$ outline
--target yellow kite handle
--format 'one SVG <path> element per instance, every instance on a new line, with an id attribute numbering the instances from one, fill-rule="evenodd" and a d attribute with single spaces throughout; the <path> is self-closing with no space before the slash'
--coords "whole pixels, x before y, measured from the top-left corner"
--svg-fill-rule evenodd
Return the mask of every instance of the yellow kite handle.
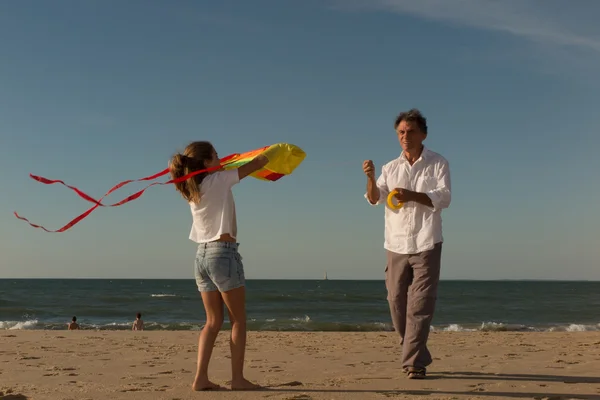
<path id="1" fill-rule="evenodd" d="M 387 198 L 387 204 L 390 209 L 397 210 L 401 208 L 402 208 L 403 204 L 402 202 L 398 202 L 397 204 L 394 204 L 394 199 L 396 194 L 398 194 L 398 192 L 399 191 L 395 190 L 391 192 L 390 192 Z"/>

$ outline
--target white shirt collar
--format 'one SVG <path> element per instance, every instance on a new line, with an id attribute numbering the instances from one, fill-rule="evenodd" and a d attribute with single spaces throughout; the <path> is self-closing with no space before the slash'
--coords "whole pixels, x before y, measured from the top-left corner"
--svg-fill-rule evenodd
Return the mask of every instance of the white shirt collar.
<path id="1" fill-rule="evenodd" d="M 423 144 L 423 149 L 419 158 L 419 159 L 415 160 L 417 161 L 421 159 L 426 160 L 428 157 L 430 152 L 428 148 L 424 145 Z M 399 158 L 401 161 L 408 162 L 404 151 L 402 151 Z"/>

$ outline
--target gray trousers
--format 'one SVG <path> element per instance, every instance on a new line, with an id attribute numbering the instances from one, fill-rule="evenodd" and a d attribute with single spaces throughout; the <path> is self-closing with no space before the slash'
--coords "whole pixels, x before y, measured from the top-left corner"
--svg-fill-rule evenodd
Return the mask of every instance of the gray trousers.
<path id="1" fill-rule="evenodd" d="M 437 298 L 438 285 L 440 273 L 442 243 L 437 243 L 433 249 L 415 254 L 400 254 L 387 251 L 387 265 L 385 271 L 385 279 L 391 316 L 395 331 L 400 335 L 400 344 L 402 348 L 402 367 L 424 368 L 432 363 L 432 357 L 427 347 L 427 343 Z"/>

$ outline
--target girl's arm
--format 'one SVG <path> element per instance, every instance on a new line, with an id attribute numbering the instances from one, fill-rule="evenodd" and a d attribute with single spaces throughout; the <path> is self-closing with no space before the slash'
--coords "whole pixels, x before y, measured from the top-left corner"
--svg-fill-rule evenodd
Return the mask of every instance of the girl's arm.
<path id="1" fill-rule="evenodd" d="M 260 169 L 264 167 L 269 161 L 267 157 L 262 154 L 256 157 L 251 161 L 249 163 L 245 164 L 238 168 L 238 172 L 239 180 L 241 180 L 247 176 Z"/>

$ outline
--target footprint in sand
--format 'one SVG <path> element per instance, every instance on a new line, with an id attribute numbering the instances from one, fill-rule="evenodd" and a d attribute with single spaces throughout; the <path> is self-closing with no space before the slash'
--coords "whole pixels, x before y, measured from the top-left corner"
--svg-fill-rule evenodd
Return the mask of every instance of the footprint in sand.
<path id="1" fill-rule="evenodd" d="M 484 384 L 472 384 L 474 385 L 469 385 L 469 387 L 474 388 L 470 391 L 481 392 L 486 391 L 485 386 Z"/>
<path id="2" fill-rule="evenodd" d="M 61 367 L 53 366 L 55 367 L 48 368 L 47 371 L 73 371 L 77 370 L 76 368 L 72 367 Z"/>
<path id="3" fill-rule="evenodd" d="M 577 361 L 568 361 L 560 359 L 553 361 L 556 363 L 563 364 L 561 363 L 568 364 L 579 364 L 579 362 Z"/>
<path id="4" fill-rule="evenodd" d="M 40 359 L 40 357 L 30 356 L 20 356 L 22 357 L 17 357 L 16 360 L 35 360 Z"/>
<path id="5" fill-rule="evenodd" d="M 124 388 L 119 390 L 121 392 L 126 392 L 143 391 L 147 391 L 151 390 L 151 389 L 147 387 L 152 386 L 152 383 L 148 382 L 143 382 L 134 386 Z"/>
<path id="6" fill-rule="evenodd" d="M 2 390 L 0 390 L 0 399 L 11 400 L 27 400 L 28 398 L 27 396 L 20 394 L 14 393 L 14 390 L 10 388 L 2 388 Z"/>
<path id="7" fill-rule="evenodd" d="M 302 382 L 298 381 L 292 381 L 290 382 L 285 383 L 281 386 L 302 386 L 303 384 Z"/>

